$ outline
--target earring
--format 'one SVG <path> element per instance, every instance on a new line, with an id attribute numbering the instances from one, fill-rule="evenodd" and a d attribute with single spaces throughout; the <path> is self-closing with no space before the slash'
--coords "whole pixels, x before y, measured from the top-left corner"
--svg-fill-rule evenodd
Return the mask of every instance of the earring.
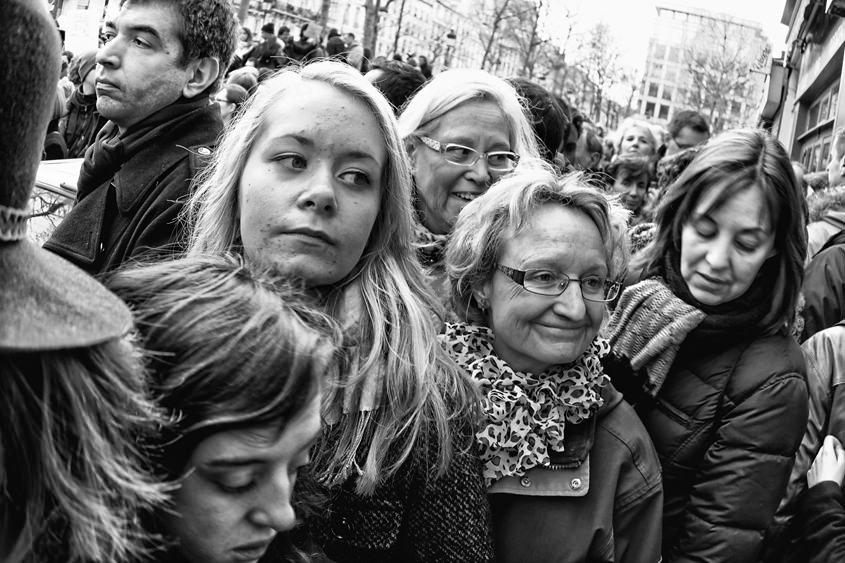
<path id="1" fill-rule="evenodd" d="M 489 302 L 484 298 L 479 298 L 478 301 L 479 308 L 480 308 L 482 312 L 486 312 L 489 307 Z"/>

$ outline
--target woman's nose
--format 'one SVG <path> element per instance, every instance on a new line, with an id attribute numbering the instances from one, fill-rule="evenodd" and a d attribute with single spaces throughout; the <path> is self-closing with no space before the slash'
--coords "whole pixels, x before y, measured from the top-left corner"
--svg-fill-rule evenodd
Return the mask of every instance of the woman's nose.
<path id="1" fill-rule="evenodd" d="M 556 298 L 554 308 L 555 312 L 570 319 L 579 320 L 583 318 L 586 311 L 586 307 L 580 285 L 580 282 L 571 279 L 563 292 Z"/>

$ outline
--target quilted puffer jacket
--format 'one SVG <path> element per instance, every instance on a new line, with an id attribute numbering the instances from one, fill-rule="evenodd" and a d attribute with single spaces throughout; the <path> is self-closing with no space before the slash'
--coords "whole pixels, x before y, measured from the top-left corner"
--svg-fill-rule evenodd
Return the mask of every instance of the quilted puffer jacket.
<path id="1" fill-rule="evenodd" d="M 808 397 L 804 361 L 798 343 L 786 336 L 755 337 L 735 332 L 716 335 L 694 330 L 685 340 L 656 399 L 632 398 L 657 450 L 663 470 L 664 496 L 663 561 L 667 563 L 718 562 L 754 562 L 784 489 L 808 418 Z M 616 386 L 631 389 L 639 388 L 639 374 L 625 373 L 624 365 L 606 366 Z"/>

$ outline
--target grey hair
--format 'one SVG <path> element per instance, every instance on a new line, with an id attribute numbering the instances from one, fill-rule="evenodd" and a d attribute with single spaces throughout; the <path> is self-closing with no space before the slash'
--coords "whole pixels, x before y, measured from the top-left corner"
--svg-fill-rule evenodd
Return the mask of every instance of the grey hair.
<path id="1" fill-rule="evenodd" d="M 493 275 L 504 241 L 524 229 L 537 209 L 552 203 L 583 212 L 598 228 L 604 249 L 610 279 L 620 279 L 626 270 L 629 254 L 625 226 L 629 214 L 617 202 L 591 187 L 581 172 L 558 176 L 546 163 L 531 161 L 497 182 L 484 195 L 469 203 L 460 213 L 446 250 L 446 268 L 450 283 L 452 304 L 457 315 L 465 321 L 485 325 L 486 318 L 474 295 Z"/>
<path id="2" fill-rule="evenodd" d="M 522 159 L 539 158 L 540 154 L 535 136 L 525 113 L 525 107 L 519 95 L 513 87 L 504 80 L 482 70 L 454 69 L 440 73 L 426 84 L 407 104 L 399 118 L 399 132 L 407 147 L 415 135 L 427 134 L 433 129 L 437 120 L 449 112 L 465 103 L 475 101 L 491 101 L 498 105 L 509 125 L 509 137 L 512 151 L 520 155 Z"/>

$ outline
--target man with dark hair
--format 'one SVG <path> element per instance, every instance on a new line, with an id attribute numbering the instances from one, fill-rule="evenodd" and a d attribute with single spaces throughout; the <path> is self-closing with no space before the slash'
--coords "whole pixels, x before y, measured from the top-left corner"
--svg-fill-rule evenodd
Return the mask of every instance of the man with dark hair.
<path id="1" fill-rule="evenodd" d="M 345 54 L 346 50 L 346 45 L 337 28 L 331 28 L 327 36 L 326 49 L 326 53 L 329 57 L 346 62 L 346 58 Z"/>
<path id="2" fill-rule="evenodd" d="M 557 150 L 564 138 L 565 130 L 568 120 L 563 110 L 549 91 L 537 83 L 521 78 L 512 78 L 507 80 L 525 101 L 529 112 L 528 117 L 537 139 L 541 155 L 548 163 L 553 163 L 557 154 Z"/>
<path id="3" fill-rule="evenodd" d="M 77 182 L 77 202 L 44 246 L 93 274 L 101 274 L 117 268 L 123 262 L 149 251 L 174 250 L 182 235 L 177 218 L 188 193 L 189 184 L 223 129 L 218 105 L 209 105 L 209 95 L 217 90 L 235 46 L 236 18 L 228 0 L 124 0 L 115 19 L 104 24 L 105 43 L 96 54 L 100 69 L 96 79 L 97 111 L 108 120 L 85 157 Z"/>
<path id="4" fill-rule="evenodd" d="M 394 108 L 394 112 L 398 115 L 406 102 L 425 84 L 426 80 L 420 70 L 407 63 L 391 60 L 383 63 L 369 71 L 365 76 L 387 99 Z"/>
<path id="5" fill-rule="evenodd" d="M 268 22 L 261 27 L 261 34 L 262 40 L 259 44 L 255 45 L 245 58 L 253 62 L 254 66 L 259 69 L 266 68 L 274 70 L 284 65 L 284 55 L 285 45 L 283 41 L 277 40 L 274 23 Z"/>
<path id="6" fill-rule="evenodd" d="M 570 170 L 575 166 L 576 160 L 576 154 L 578 140 L 582 133 L 583 116 L 575 107 L 570 105 L 564 98 L 557 96 L 556 101 L 563 112 L 565 119 L 565 123 L 563 129 L 563 135 L 558 150 L 560 154 L 564 157 L 564 170 Z"/>
<path id="7" fill-rule="evenodd" d="M 354 33 L 346 33 L 346 63 L 360 71 L 362 67 L 362 63 L 364 56 L 363 46 L 357 41 Z"/>
<path id="8" fill-rule="evenodd" d="M 603 154 L 603 145 L 593 126 L 587 123 L 582 123 L 582 132 L 577 141 L 573 164 L 579 169 L 588 172 L 594 173 L 600 171 L 600 164 Z"/>
<path id="9" fill-rule="evenodd" d="M 710 138 L 710 129 L 708 124 L 704 117 L 697 112 L 690 110 L 684 110 L 675 113 L 672 118 L 668 126 L 668 137 L 666 145 L 666 151 L 664 156 L 668 156 L 689 148 L 705 143 Z"/>

